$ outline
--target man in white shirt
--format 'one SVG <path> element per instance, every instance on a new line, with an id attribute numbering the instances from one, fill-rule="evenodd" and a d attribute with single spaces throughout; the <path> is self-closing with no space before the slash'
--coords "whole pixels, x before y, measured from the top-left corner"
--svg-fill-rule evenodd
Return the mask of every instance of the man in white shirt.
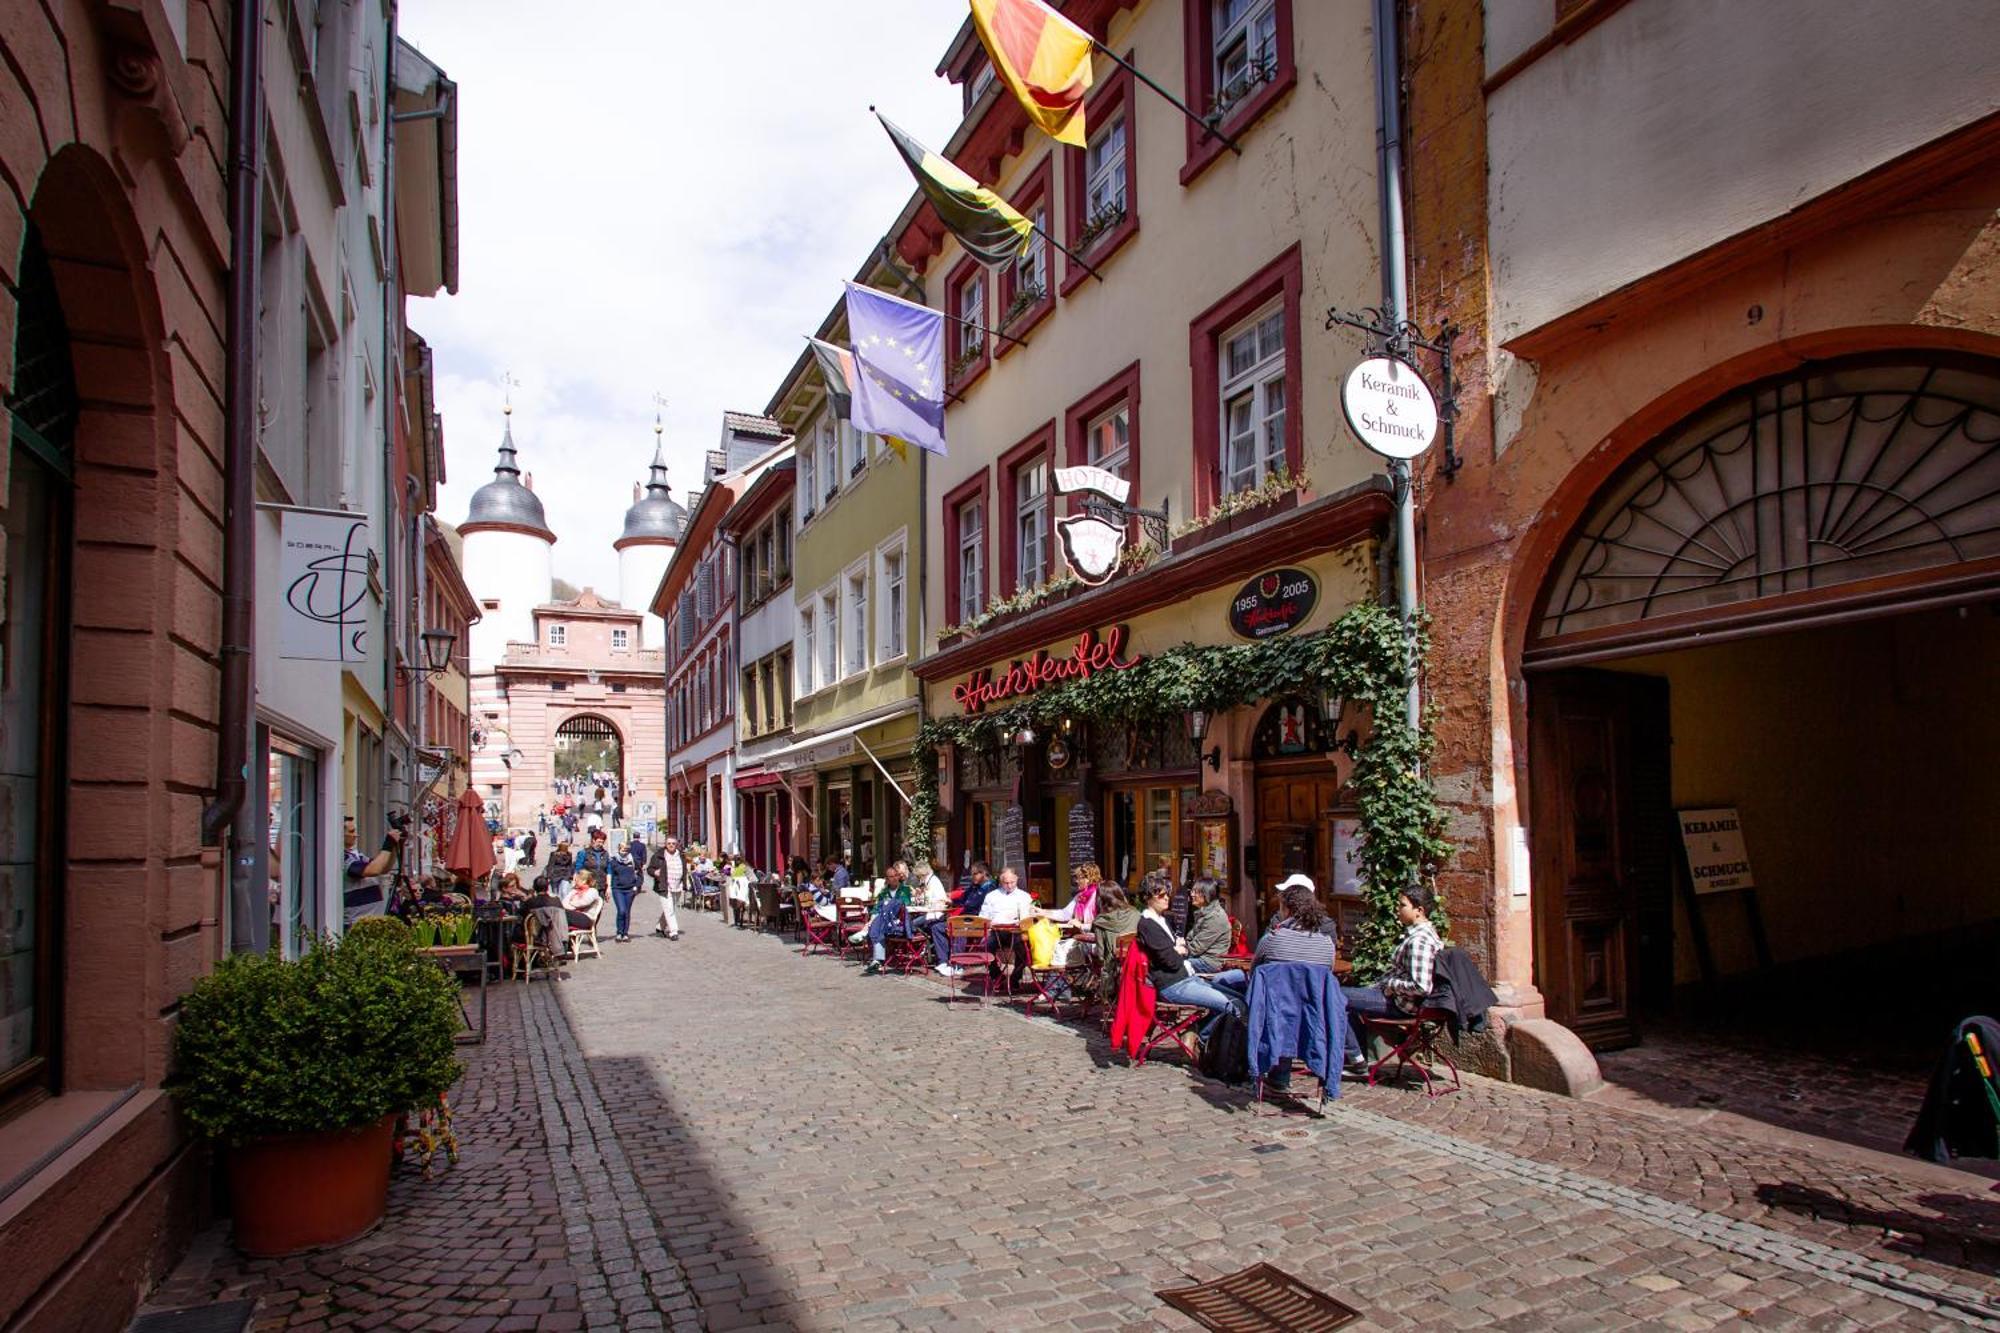
<path id="1" fill-rule="evenodd" d="M 1037 905 L 1033 897 L 1019 887 L 1017 873 L 1011 868 L 1003 868 L 999 876 L 997 889 L 988 893 L 982 903 L 979 915 L 991 925 L 1019 927 L 1035 910 Z M 1001 933 L 989 933 L 987 945 L 997 953 L 997 942 L 1003 938 L 1014 959 L 1009 985 L 1018 987 L 1022 982 L 1028 954 L 1021 931 L 1017 930 Z M 989 976 L 998 977 L 999 969 L 997 963 L 989 969 Z"/>

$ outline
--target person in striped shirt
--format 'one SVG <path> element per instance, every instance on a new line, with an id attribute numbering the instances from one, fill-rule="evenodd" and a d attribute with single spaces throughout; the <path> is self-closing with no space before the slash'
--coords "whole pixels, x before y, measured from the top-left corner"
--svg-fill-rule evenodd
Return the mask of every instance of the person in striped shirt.
<path id="1" fill-rule="evenodd" d="M 1367 1017 L 1395 1017 L 1413 1014 L 1433 989 L 1436 957 L 1443 945 L 1430 920 L 1435 895 L 1424 885 L 1413 885 L 1398 897 L 1397 914 L 1406 930 L 1391 960 L 1389 970 L 1376 985 L 1367 987 L 1343 986 L 1343 991 L 1357 1050 L 1365 1051 L 1369 1042 L 1361 1021 Z"/>

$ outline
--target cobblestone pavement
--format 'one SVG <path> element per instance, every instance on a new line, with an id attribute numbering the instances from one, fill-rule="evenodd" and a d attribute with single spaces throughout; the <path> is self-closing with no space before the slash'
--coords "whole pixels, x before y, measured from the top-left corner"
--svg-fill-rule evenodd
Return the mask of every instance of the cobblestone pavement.
<path id="1" fill-rule="evenodd" d="M 1004 1005 L 951 1004 L 931 979 L 863 978 L 855 968 L 685 912 L 682 942 L 640 938 L 576 967 L 573 981 L 495 992 L 493 1041 L 473 1049 L 458 1105 L 464 1160 L 433 1183 L 398 1178 L 385 1227 L 343 1250 L 287 1261 L 243 1261 L 213 1232 L 154 1299 L 157 1307 L 255 1293 L 262 1328 L 533 1328 L 1072 1329 L 1192 1326 L 1152 1294 L 1267 1260 L 1363 1309 L 1368 1328 L 2000 1328 L 2000 1285 L 1994 1278 L 2000 1208 L 1979 1182 L 1926 1166 L 1801 1150 L 1813 1140 L 1744 1137 L 1484 1082 L 1430 1103 L 1413 1090 L 1353 1088 L 1323 1116 L 1262 1106 L 1169 1064 L 1127 1069 L 1094 1027 L 1025 1018 Z M 646 897 L 635 931 L 653 925 Z"/>

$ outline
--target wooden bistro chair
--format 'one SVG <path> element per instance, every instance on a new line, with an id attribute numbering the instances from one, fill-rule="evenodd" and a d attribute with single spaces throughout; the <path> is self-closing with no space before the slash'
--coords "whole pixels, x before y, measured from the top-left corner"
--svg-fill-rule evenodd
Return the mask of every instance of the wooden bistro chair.
<path id="1" fill-rule="evenodd" d="M 951 998 L 956 999 L 961 987 L 957 984 L 976 970 L 982 973 L 996 962 L 996 955 L 986 944 L 989 923 L 978 917 L 959 916 L 949 918 L 946 923 L 950 952 L 948 964 L 963 971 L 961 976 L 952 978 Z M 982 985 L 981 1004 L 988 985 Z"/>
<path id="2" fill-rule="evenodd" d="M 808 956 L 817 949 L 822 952 L 832 952 L 836 949 L 838 922 L 825 920 L 818 913 L 810 891 L 800 891 L 796 896 L 797 910 L 802 932 L 802 956 Z"/>
<path id="3" fill-rule="evenodd" d="M 531 984 L 535 969 L 538 965 L 549 975 L 560 975 L 560 961 L 551 945 L 543 937 L 539 920 L 531 913 L 523 917 L 521 938 L 513 944 L 510 957 L 513 978 Z"/>

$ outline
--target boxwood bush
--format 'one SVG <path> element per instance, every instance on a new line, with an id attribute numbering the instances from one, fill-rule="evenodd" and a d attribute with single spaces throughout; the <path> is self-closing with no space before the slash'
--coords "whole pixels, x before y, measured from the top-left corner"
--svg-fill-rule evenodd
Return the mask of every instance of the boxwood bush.
<path id="1" fill-rule="evenodd" d="M 203 1134 L 232 1143 L 268 1135 L 335 1130 L 374 1123 L 384 1116 L 430 1103 L 461 1075 L 453 1038 L 460 1022 L 456 982 L 417 950 L 407 928 L 363 921 L 341 941 L 321 941 L 297 962 L 260 954 L 233 955 L 197 984 L 183 1003 L 175 1041 L 176 1073 L 170 1084 L 191 1123 Z"/>

